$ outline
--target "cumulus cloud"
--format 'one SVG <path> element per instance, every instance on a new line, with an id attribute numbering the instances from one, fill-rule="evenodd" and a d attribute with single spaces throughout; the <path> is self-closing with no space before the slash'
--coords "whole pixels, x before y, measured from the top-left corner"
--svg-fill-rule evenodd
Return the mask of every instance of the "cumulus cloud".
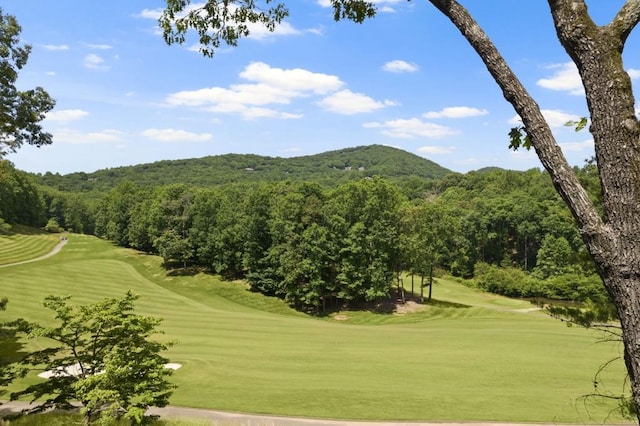
<path id="1" fill-rule="evenodd" d="M 83 61 L 83 66 L 89 69 L 101 70 L 105 70 L 109 68 L 103 63 L 105 62 L 103 58 L 95 54 L 88 54 Z"/>
<path id="2" fill-rule="evenodd" d="M 150 9 L 144 8 L 137 16 L 141 18 L 148 19 L 156 20 L 156 21 L 161 17 L 163 10 L 162 8 Z"/>
<path id="3" fill-rule="evenodd" d="M 564 152 L 573 152 L 592 151 L 594 147 L 593 139 L 589 139 L 581 142 L 572 142 L 560 143 L 559 145 Z"/>
<path id="4" fill-rule="evenodd" d="M 627 71 L 631 79 L 640 79 L 640 69 L 628 69 Z"/>
<path id="5" fill-rule="evenodd" d="M 551 128 L 558 128 L 565 127 L 566 123 L 570 121 L 579 121 L 581 117 L 579 115 L 563 112 L 565 111 L 559 110 L 543 109 L 541 111 L 545 119 Z M 522 125 L 522 120 L 517 114 L 509 120 L 509 124 L 516 125 Z"/>
<path id="6" fill-rule="evenodd" d="M 295 99 L 328 94 L 340 89 L 344 84 L 337 76 L 312 72 L 301 68 L 289 69 L 276 68 L 261 62 L 256 62 L 248 65 L 238 76 L 250 83 L 243 84 L 235 84 L 228 87 L 213 87 L 194 90 L 182 91 L 170 94 L 165 99 L 166 104 L 170 106 L 181 106 L 198 107 L 210 112 L 223 113 L 234 113 L 241 114 L 245 119 L 268 118 L 291 119 L 301 118 L 303 114 L 279 111 L 268 106 L 273 105 L 289 105 Z"/>
<path id="7" fill-rule="evenodd" d="M 393 106 L 397 103 L 388 100 L 382 101 L 377 101 L 370 97 L 364 94 L 351 92 L 350 90 L 343 90 L 326 97 L 319 102 L 318 105 L 327 110 L 333 112 L 346 115 L 351 115 L 361 113 L 368 113 L 389 106 Z"/>
<path id="8" fill-rule="evenodd" d="M 394 73 L 403 73 L 414 72 L 418 70 L 417 65 L 409 63 L 405 61 L 401 60 L 394 60 L 388 62 L 383 65 L 383 70 Z"/>
<path id="9" fill-rule="evenodd" d="M 315 73 L 300 69 L 286 70 L 271 67 L 263 63 L 252 63 L 239 76 L 256 83 L 250 84 L 240 84 L 232 85 L 228 88 L 216 87 L 177 92 L 169 95 L 165 101 L 170 105 L 207 106 L 221 112 L 234 112 L 241 111 L 248 105 L 258 106 L 272 104 L 288 104 L 295 98 L 308 96 L 314 93 L 322 94 L 337 89 L 343 85 L 339 78 L 327 74 Z"/>
<path id="10" fill-rule="evenodd" d="M 418 152 L 422 154 L 433 155 L 444 155 L 453 153 L 455 151 L 455 147 L 451 146 L 447 147 L 437 146 L 422 146 L 417 149 Z"/>
<path id="11" fill-rule="evenodd" d="M 370 112 L 397 104 L 390 100 L 378 101 L 364 94 L 352 92 L 342 88 L 346 85 L 335 75 L 314 72 L 300 68 L 288 69 L 276 68 L 262 62 L 255 62 L 248 65 L 238 76 L 248 83 L 235 84 L 225 87 L 212 87 L 171 93 L 165 99 L 166 106 L 182 106 L 199 108 L 209 112 L 239 114 L 246 119 L 268 118 L 289 119 L 297 119 L 304 116 L 298 112 L 284 112 L 274 108 L 275 105 L 289 105 L 296 99 L 325 96 L 316 104 L 326 110 L 345 115 Z"/>
<path id="12" fill-rule="evenodd" d="M 577 68 L 573 62 L 569 62 L 561 64 L 553 64 L 547 68 L 554 71 L 550 77 L 540 79 L 536 82 L 538 86 L 552 90 L 569 92 L 572 95 L 584 95 L 584 89 Z"/>
<path id="13" fill-rule="evenodd" d="M 54 132 L 54 136 L 56 143 L 61 142 L 61 143 L 78 144 L 86 144 L 108 142 L 114 142 L 121 141 L 124 134 L 120 131 L 112 129 L 107 129 L 96 132 L 82 132 L 70 129 L 61 129 Z"/>
<path id="14" fill-rule="evenodd" d="M 208 133 L 195 133 L 182 130 L 178 130 L 170 128 L 162 129 L 152 129 L 143 130 L 142 135 L 150 139 L 165 142 L 203 142 L 211 140 L 213 136 Z"/>
<path id="15" fill-rule="evenodd" d="M 399 119 L 387 121 L 382 123 L 378 122 L 373 122 L 365 123 L 363 127 L 370 128 L 377 128 L 381 129 L 382 134 L 396 138 L 414 138 L 418 137 L 431 138 L 442 138 L 458 134 L 460 132 L 452 128 L 432 123 L 423 121 L 417 118 L 410 119 Z"/>
<path id="16" fill-rule="evenodd" d="M 489 110 L 463 106 L 456 106 L 454 107 L 446 107 L 439 111 L 434 111 L 423 114 L 424 118 L 432 119 L 445 118 L 464 118 L 482 116 L 489 114 Z"/>
<path id="17" fill-rule="evenodd" d="M 82 43 L 87 47 L 97 50 L 108 50 L 113 48 L 113 46 L 106 44 L 100 44 Z"/>
<path id="18" fill-rule="evenodd" d="M 69 109 L 65 110 L 52 111 L 46 114 L 46 119 L 50 121 L 60 121 L 64 122 L 77 120 L 82 118 L 88 115 L 88 112 L 80 109 Z"/>
<path id="19" fill-rule="evenodd" d="M 344 84 L 337 76 L 319 73 L 315 73 L 307 70 L 298 68 L 286 70 L 272 67 L 265 63 L 261 62 L 255 62 L 248 65 L 242 73 L 240 73 L 240 77 L 249 81 L 260 83 L 290 91 L 311 91 L 318 94 L 324 94 L 341 88 Z"/>
<path id="20" fill-rule="evenodd" d="M 51 51 L 58 51 L 69 50 L 69 46 L 65 44 L 60 45 L 56 45 L 47 44 L 39 46 L 43 48 L 43 49 Z"/>

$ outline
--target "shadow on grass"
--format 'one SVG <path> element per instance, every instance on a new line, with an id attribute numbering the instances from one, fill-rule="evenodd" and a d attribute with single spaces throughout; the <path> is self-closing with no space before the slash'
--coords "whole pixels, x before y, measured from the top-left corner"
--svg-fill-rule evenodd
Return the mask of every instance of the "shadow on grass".
<path id="1" fill-rule="evenodd" d="M 183 266 L 181 263 L 173 262 L 165 262 L 163 265 L 166 271 L 167 276 L 176 277 L 194 276 L 200 273 L 210 273 L 210 271 L 202 266 L 192 265 Z"/>
<path id="2" fill-rule="evenodd" d="M 346 311 L 365 311 L 382 315 L 391 315 L 397 312 L 398 308 L 412 302 L 422 306 L 452 309 L 466 309 L 473 306 L 464 304 L 440 300 L 433 298 L 429 301 L 420 302 L 420 297 L 416 295 L 413 297 L 406 297 L 405 303 L 400 302 L 396 299 L 391 297 L 369 302 L 363 302 L 340 306 L 337 306 L 320 313 L 310 312 L 311 315 L 323 317 L 339 312 Z"/>
<path id="3" fill-rule="evenodd" d="M 52 234 L 43 229 L 20 225 L 10 225 L 10 228 L 8 229 L 0 227 L 0 237 L 9 237 L 17 235 L 48 235 Z"/>
<path id="4" fill-rule="evenodd" d="M 11 364 L 21 361 L 28 353 L 22 349 L 26 346 L 22 343 L 21 339 L 17 334 L 17 330 L 10 324 L 0 324 L 0 399 L 9 399 L 9 394 L 4 386 L 8 385 L 14 379 L 22 375 L 12 368 Z"/>

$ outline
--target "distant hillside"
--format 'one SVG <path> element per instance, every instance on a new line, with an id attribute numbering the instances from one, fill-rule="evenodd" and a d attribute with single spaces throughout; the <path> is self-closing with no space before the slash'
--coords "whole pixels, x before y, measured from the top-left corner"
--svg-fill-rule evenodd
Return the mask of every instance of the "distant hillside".
<path id="1" fill-rule="evenodd" d="M 332 151 L 315 155 L 286 158 L 239 154 L 230 154 L 191 159 L 161 161 L 147 164 L 99 170 L 92 173 L 81 172 L 64 175 L 48 173 L 35 176 L 38 183 L 64 191 L 75 192 L 100 192 L 107 191 L 123 181 L 129 180 L 143 186 L 157 186 L 175 183 L 184 183 L 190 185 L 204 187 L 233 183 L 266 181 L 299 180 L 314 181 L 326 185 L 333 185 L 353 179 L 376 175 L 391 179 L 404 180 L 413 177 L 428 179 L 439 179 L 452 172 L 429 160 L 396 148 L 378 145 L 371 145 Z"/>

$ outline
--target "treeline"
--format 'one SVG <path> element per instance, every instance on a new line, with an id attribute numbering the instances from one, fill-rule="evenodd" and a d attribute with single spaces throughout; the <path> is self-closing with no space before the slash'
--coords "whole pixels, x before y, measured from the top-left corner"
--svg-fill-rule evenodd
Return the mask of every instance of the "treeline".
<path id="1" fill-rule="evenodd" d="M 94 234 L 94 227 L 93 210 L 80 195 L 62 192 L 51 188 L 38 185 L 32 175 L 16 169 L 12 163 L 6 160 L 0 160 L 0 223 L 6 224 L 3 228 L 5 233 L 10 230 L 9 224 L 18 224 L 42 228 L 55 232 L 66 230 L 79 233 Z"/>
<path id="2" fill-rule="evenodd" d="M 415 188 L 424 186 L 425 182 L 439 179 L 452 172 L 427 159 L 395 148 L 378 145 L 372 145 L 344 149 L 306 156 L 288 158 L 270 157 L 247 154 L 229 154 L 190 159 L 160 161 L 153 163 L 99 170 L 91 173 L 80 172 L 63 175 L 49 173 L 33 175 L 38 183 L 66 192 L 81 193 L 93 198 L 99 198 L 105 192 L 126 181 L 135 181 L 139 186 L 154 187 L 177 183 L 198 187 L 209 187 L 239 183 L 250 183 L 257 184 L 267 182 L 292 181 L 310 181 L 318 183 L 326 188 L 366 177 L 379 176 L 396 181 L 412 181 L 409 185 Z"/>
<path id="3" fill-rule="evenodd" d="M 69 193 L 36 184 L 32 176 L 16 169 L 7 160 L 0 163 L 0 231 L 7 232 L 7 222 L 40 227 L 56 232 L 62 230 L 99 235 L 120 245 L 163 256 L 167 265 L 198 265 L 229 278 L 245 278 L 254 290 L 283 298 L 298 309 L 322 311 L 329 304 L 354 304 L 387 296 L 400 272 L 424 275 L 435 270 L 468 279 L 484 290 L 515 297 L 543 297 L 572 300 L 607 298 L 568 210 L 553 188 L 547 174 L 536 169 L 523 172 L 495 169 L 446 176 L 426 184 L 416 178 L 400 182 L 379 178 L 361 178 L 330 188 L 318 183 L 294 181 L 228 184 L 205 189 L 182 184 L 149 187 L 125 181 L 106 193 L 96 203 L 88 203 L 82 193 Z M 593 164 L 575 170 L 596 201 L 600 194 Z"/>
<path id="4" fill-rule="evenodd" d="M 245 278 L 254 290 L 280 297 L 299 309 L 321 312 L 329 304 L 354 304 L 387 296 L 401 271 L 424 275 L 433 267 L 456 276 L 471 278 L 483 289 L 510 296 L 576 299 L 603 297 L 602 289 L 570 214 L 555 192 L 546 173 L 535 170 L 524 172 L 494 170 L 463 175 L 451 175 L 440 181 L 428 197 L 412 198 L 396 184 L 380 178 L 370 178 L 346 183 L 333 189 L 325 189 L 314 183 L 280 182 L 254 186 L 230 185 L 213 189 L 197 189 L 184 185 L 171 185 L 151 189 L 124 182 L 108 193 L 96 210 L 96 233 L 121 245 L 161 255 L 167 264 L 204 266 L 224 276 Z"/>

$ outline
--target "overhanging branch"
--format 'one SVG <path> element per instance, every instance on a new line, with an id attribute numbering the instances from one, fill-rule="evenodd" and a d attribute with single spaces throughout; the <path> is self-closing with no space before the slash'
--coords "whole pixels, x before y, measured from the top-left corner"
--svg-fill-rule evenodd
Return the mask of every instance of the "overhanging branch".
<path id="1" fill-rule="evenodd" d="M 631 32 L 640 21 L 640 0 L 627 0 L 624 6 L 622 7 L 613 20 L 607 27 L 614 32 L 620 37 L 622 46 Z"/>
<path id="2" fill-rule="evenodd" d="M 584 189 L 566 160 L 537 104 L 529 94 L 508 65 L 493 43 L 467 10 L 455 0 L 428 0 L 455 25 L 481 58 L 490 73 L 503 92 L 503 96 L 511 104 L 522 119 L 527 133 L 530 137 L 537 154 L 545 168 L 549 173 L 558 191 L 569 207 L 583 232 L 592 236 L 597 234 L 602 225 L 602 221 Z"/>

